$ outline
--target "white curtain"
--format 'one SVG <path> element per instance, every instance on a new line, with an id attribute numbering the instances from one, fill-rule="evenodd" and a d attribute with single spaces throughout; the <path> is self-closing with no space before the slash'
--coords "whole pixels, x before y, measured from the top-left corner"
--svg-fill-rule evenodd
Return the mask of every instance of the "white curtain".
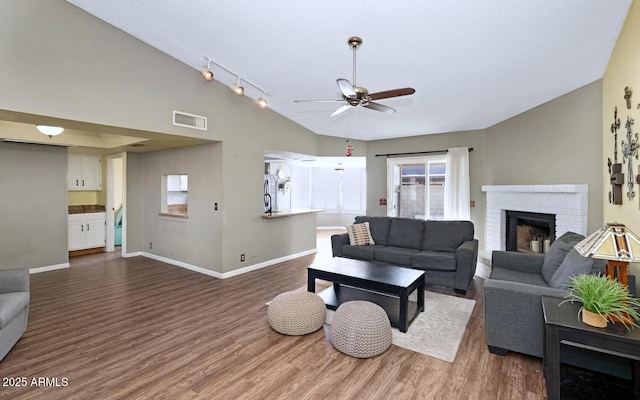
<path id="1" fill-rule="evenodd" d="M 445 181 L 444 206 L 444 220 L 470 220 L 470 192 L 469 169 L 469 152 L 467 147 L 448 148 Z"/>

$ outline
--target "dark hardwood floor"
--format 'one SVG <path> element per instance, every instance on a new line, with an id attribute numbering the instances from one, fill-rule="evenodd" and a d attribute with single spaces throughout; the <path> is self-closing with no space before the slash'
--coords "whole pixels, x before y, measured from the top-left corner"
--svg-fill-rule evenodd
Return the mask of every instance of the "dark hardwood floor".
<path id="1" fill-rule="evenodd" d="M 541 360 L 513 353 L 503 357 L 490 354 L 485 343 L 482 279 L 477 276 L 465 297 L 474 298 L 477 302 L 454 363 L 449 363 L 394 346 L 377 358 L 355 359 L 336 351 L 330 344 L 327 328 L 302 337 L 283 336 L 270 329 L 266 316 L 266 302 L 282 292 L 306 285 L 306 268 L 315 258 L 309 256 L 223 280 L 218 279 L 142 257 L 123 259 L 112 253 L 72 257 L 71 268 L 31 275 L 31 300 L 28 329 L 22 338 L 0 364 L 1 383 L 11 383 L 8 378 L 25 378 L 26 386 L 0 386 L 0 399 L 384 399 L 546 399 Z M 326 257 L 329 231 L 319 231 L 319 258 Z M 432 287 L 428 289 L 454 295 L 453 291 Z"/>

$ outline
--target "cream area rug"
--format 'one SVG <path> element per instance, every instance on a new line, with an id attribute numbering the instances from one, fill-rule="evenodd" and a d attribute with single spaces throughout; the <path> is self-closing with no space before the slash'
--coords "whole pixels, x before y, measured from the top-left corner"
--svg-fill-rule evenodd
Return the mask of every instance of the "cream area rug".
<path id="1" fill-rule="evenodd" d="M 476 303 L 474 299 L 469 299 L 425 291 L 425 311 L 419 314 L 409 327 L 407 333 L 402 333 L 396 328 L 392 328 L 392 344 L 413 351 L 420 353 L 452 363 L 455 359 L 456 355 L 467 325 Z M 335 311 L 327 310 L 327 317 L 325 322 L 330 325 Z M 415 301 L 415 292 L 411 298 Z M 306 290 L 305 286 L 298 290 Z"/>

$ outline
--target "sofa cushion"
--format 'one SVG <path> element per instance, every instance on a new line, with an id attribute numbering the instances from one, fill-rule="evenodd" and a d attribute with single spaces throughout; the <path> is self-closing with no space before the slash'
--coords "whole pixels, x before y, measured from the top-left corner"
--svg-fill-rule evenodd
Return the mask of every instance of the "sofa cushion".
<path id="1" fill-rule="evenodd" d="M 355 223 L 360 223 L 369 222 L 370 232 L 375 243 L 379 245 L 386 245 L 389 232 L 389 228 L 391 219 L 388 217 L 359 216 L 358 216 L 355 219 Z"/>
<path id="2" fill-rule="evenodd" d="M 543 278 L 547 284 L 549 284 L 553 275 L 559 267 L 562 262 L 573 247 L 577 243 L 584 239 L 584 236 L 573 232 L 566 232 L 554 241 L 545 255 L 541 272 Z"/>
<path id="3" fill-rule="evenodd" d="M 375 244 L 374 240 L 373 240 L 371 235 L 369 226 L 369 222 L 364 222 L 351 225 L 346 227 L 349 238 L 350 245 L 354 246 L 371 245 Z"/>
<path id="4" fill-rule="evenodd" d="M 405 218 L 393 218 L 390 225 L 387 245 L 391 246 L 414 249 L 418 252 L 421 248 L 423 238 L 425 221 Z"/>
<path id="5" fill-rule="evenodd" d="M 420 248 L 424 250 L 431 251 L 454 252 L 463 242 L 473 240 L 474 236 L 474 226 L 472 222 L 468 221 L 439 221 L 427 220 L 424 225 L 424 236 Z"/>
<path id="6" fill-rule="evenodd" d="M 566 289 L 572 276 L 591 273 L 594 263 L 594 259 L 589 257 L 583 257 L 573 248 L 572 248 L 553 275 L 549 283 L 550 287 L 562 289 Z"/>
<path id="7" fill-rule="evenodd" d="M 12 292 L 0 294 L 0 330 L 2 329 L 18 315 L 22 311 L 29 305 L 29 299 L 30 297 L 28 292 Z"/>
<path id="8" fill-rule="evenodd" d="M 411 267 L 423 269 L 443 271 L 455 271 L 457 266 L 456 261 L 456 255 L 454 251 L 453 253 L 447 252 L 421 251 L 411 256 Z"/>
<path id="9" fill-rule="evenodd" d="M 419 250 L 392 246 L 386 246 L 384 247 L 380 247 L 375 250 L 375 260 L 383 262 L 394 265 L 403 266 L 410 266 L 411 256 Z"/>
<path id="10" fill-rule="evenodd" d="M 375 249 L 376 245 L 364 246 L 359 246 L 343 245 L 342 248 L 342 256 L 344 257 L 357 259 L 367 261 L 373 261 L 374 259 Z"/>

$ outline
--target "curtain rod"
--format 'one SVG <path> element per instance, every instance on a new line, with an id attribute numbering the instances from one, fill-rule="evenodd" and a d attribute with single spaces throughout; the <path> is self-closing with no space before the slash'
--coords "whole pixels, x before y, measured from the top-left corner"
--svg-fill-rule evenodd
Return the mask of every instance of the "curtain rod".
<path id="1" fill-rule="evenodd" d="M 446 153 L 449 151 L 447 150 L 432 150 L 434 151 L 413 152 L 397 153 L 382 154 L 378 154 L 374 155 L 377 157 L 381 156 L 390 157 L 408 155 L 429 154 L 439 154 Z M 469 148 L 469 152 L 473 151 L 473 147 Z"/>

